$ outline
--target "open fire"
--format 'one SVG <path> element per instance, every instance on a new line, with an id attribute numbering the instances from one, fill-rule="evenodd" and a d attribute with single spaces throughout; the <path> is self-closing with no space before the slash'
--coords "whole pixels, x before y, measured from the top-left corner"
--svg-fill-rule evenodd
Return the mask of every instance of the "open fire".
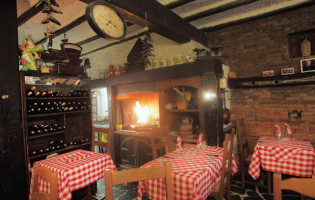
<path id="1" fill-rule="evenodd" d="M 156 127 L 156 120 L 158 117 L 157 115 L 156 117 L 156 112 L 154 112 L 154 108 L 147 105 L 141 106 L 138 100 L 136 103 L 136 106 L 134 107 L 134 111 L 138 119 L 137 123 L 133 123 L 129 125 L 131 126 L 129 127 L 134 128 Z"/>
<path id="2" fill-rule="evenodd" d="M 159 120 L 159 104 L 158 97 L 157 93 L 138 93 L 134 94 L 129 94 L 121 95 L 117 98 L 121 103 L 121 116 L 119 121 L 121 121 L 123 125 L 123 129 L 140 129 L 153 128 L 157 127 L 157 124 Z"/>

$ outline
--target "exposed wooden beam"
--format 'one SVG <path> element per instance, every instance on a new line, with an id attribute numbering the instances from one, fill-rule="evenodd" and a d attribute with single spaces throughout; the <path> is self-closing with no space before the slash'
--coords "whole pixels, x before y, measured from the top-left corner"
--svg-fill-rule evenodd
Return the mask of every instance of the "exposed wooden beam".
<path id="1" fill-rule="evenodd" d="M 180 0 L 175 2 L 174 2 L 167 5 L 165 6 L 170 9 L 174 9 L 175 8 L 191 2 L 195 0 Z"/>
<path id="2" fill-rule="evenodd" d="M 208 32 L 224 28 L 235 25 L 251 21 L 268 17 L 278 14 L 290 11 L 304 7 L 308 6 L 315 5 L 315 1 L 310 1 L 306 2 L 293 6 L 280 9 L 266 13 L 262 13 L 262 14 L 251 17 L 249 17 L 242 19 L 229 22 L 215 26 L 203 28 L 199 30 L 201 30 L 205 32 Z"/>
<path id="3" fill-rule="evenodd" d="M 38 4 L 34 4 L 31 8 L 26 11 L 21 15 L 17 18 L 17 26 L 20 26 L 26 22 L 31 18 L 40 12 L 43 8 L 43 4 L 39 6 L 36 5 Z"/>
<path id="4" fill-rule="evenodd" d="M 82 15 L 82 16 L 76 19 L 72 22 L 60 29 L 54 32 L 53 31 L 53 35 L 52 37 L 54 38 L 62 34 L 79 25 L 85 21 L 86 19 L 85 20 L 85 15 Z M 40 40 L 37 43 L 36 41 L 36 45 L 42 43 L 44 43 L 46 41 L 46 37 L 44 37 L 44 38 Z"/>
<path id="5" fill-rule="evenodd" d="M 112 46 L 123 43 L 124 42 L 134 39 L 141 36 L 145 34 L 145 32 L 141 32 L 143 33 L 140 33 L 136 35 L 126 38 L 122 39 L 118 41 L 114 42 L 111 43 L 95 49 L 80 55 L 80 57 L 85 56 L 92 53 L 99 51 Z"/>
<path id="6" fill-rule="evenodd" d="M 125 0 L 111 0 L 110 2 L 114 5 L 120 10 L 126 20 L 141 26 L 145 26 L 145 12 L 147 15 L 147 24 L 151 31 L 155 32 L 180 44 L 188 42 L 192 39 L 206 46 L 206 40 L 204 32 L 200 31 L 195 27 L 185 21 L 165 6 L 164 6 L 155 0 L 139 0 L 135 1 Z M 81 0 L 82 2 L 89 3 L 93 2 L 93 0 Z"/>
<path id="7" fill-rule="evenodd" d="M 81 45 L 86 44 L 95 40 L 101 38 L 100 36 L 96 35 L 91 37 L 76 43 L 77 45 Z M 130 26 L 134 24 L 130 22 L 129 22 L 126 23 L 128 28 Z"/>
<path id="8" fill-rule="evenodd" d="M 234 2 L 220 6 L 198 13 L 184 18 L 185 21 L 190 22 L 207 16 L 211 15 L 228 10 L 238 7 L 254 2 L 259 1 L 257 0 L 239 0 Z"/>

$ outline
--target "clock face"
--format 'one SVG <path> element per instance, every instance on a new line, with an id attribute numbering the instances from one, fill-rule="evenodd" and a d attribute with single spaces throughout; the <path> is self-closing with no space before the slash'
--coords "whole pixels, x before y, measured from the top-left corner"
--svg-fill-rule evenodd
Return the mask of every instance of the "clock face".
<path id="1" fill-rule="evenodd" d="M 92 29 L 99 35 L 106 38 L 121 39 L 125 37 L 126 33 L 126 24 L 123 18 L 117 10 L 105 2 L 93 2 L 87 7 L 86 12 L 86 16 L 89 23 Z"/>

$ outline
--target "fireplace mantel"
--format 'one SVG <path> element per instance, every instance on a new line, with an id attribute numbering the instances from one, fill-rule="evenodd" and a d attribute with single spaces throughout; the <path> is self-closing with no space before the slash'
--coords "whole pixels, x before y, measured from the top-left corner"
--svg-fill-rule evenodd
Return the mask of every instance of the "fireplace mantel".
<path id="1" fill-rule="evenodd" d="M 270 87 L 278 87 L 285 86 L 300 85 L 304 85 L 315 84 L 315 72 L 309 72 L 307 73 L 301 73 L 297 74 L 287 75 L 268 77 L 263 77 L 243 78 L 229 79 L 229 87 L 233 89 L 242 88 L 249 88 Z"/>
<path id="2" fill-rule="evenodd" d="M 210 73 L 212 72 L 216 74 L 222 74 L 222 65 L 221 60 L 213 57 L 209 57 L 209 59 L 188 63 L 171 66 L 162 68 L 158 68 L 150 70 L 134 72 L 118 75 L 120 76 L 115 76 L 94 80 L 91 81 L 91 86 L 93 89 L 112 86 L 119 85 L 135 83 L 150 82 L 154 81 L 170 79 L 186 77 L 195 76 L 200 76 L 204 74 Z"/>

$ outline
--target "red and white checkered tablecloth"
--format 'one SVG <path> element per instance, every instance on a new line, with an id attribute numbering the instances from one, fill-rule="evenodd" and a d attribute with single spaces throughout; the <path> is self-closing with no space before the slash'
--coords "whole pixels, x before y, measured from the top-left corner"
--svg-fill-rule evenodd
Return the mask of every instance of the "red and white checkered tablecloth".
<path id="1" fill-rule="evenodd" d="M 48 168 L 53 172 L 58 172 L 58 194 L 59 200 L 70 200 L 72 191 L 82 188 L 102 178 L 104 174 L 105 169 L 116 171 L 116 168 L 110 156 L 106 154 L 97 153 L 89 151 L 81 150 L 76 150 L 71 152 L 70 152 L 46 159 L 37 162 L 33 164 L 35 165 L 37 163 L 42 167 Z M 49 191 L 49 185 L 43 181 L 39 181 L 39 191 L 45 192 Z M 31 182 L 31 189 L 32 187 L 32 181 Z"/>
<path id="2" fill-rule="evenodd" d="M 182 151 L 174 151 L 162 157 L 156 159 L 142 166 L 145 167 L 163 165 L 163 163 L 167 161 L 171 161 L 174 193 L 174 200 L 197 200 L 206 199 L 212 190 L 219 184 L 220 178 L 220 167 L 222 166 L 223 152 L 223 148 L 219 147 L 208 147 L 205 149 L 199 149 L 193 143 L 182 148 Z M 138 199 L 141 199 L 143 193 L 147 193 L 150 199 L 155 200 L 162 200 L 166 199 L 165 188 L 165 179 L 158 179 L 139 181 L 138 190 Z M 237 167 L 233 156 L 232 165 L 232 170 L 233 176 L 237 171 Z"/>
<path id="3" fill-rule="evenodd" d="M 304 141 L 296 139 L 283 140 L 273 137 L 262 136 L 258 141 L 255 147 L 248 171 L 251 176 L 256 180 L 260 175 L 260 165 L 264 170 L 274 172 L 278 172 L 291 175 L 303 177 L 315 177 L 315 153 L 313 148 L 309 141 Z"/>

